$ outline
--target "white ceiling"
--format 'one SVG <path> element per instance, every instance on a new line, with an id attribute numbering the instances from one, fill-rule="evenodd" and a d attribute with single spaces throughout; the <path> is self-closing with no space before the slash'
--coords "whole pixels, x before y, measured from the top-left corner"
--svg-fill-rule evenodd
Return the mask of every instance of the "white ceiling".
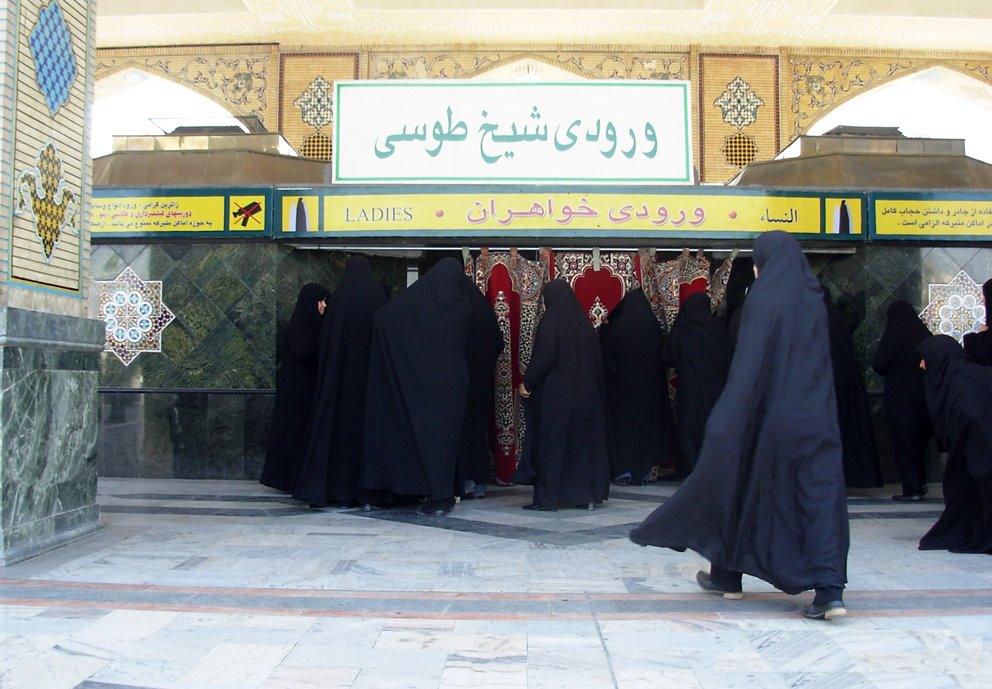
<path id="1" fill-rule="evenodd" d="M 625 46 L 796 47 L 992 52 L 992 0 L 376 0 L 101 0 L 97 5 L 97 47 L 162 46 L 201 44 L 272 43 L 332 50 L 365 46 L 508 44 L 561 44 Z"/>

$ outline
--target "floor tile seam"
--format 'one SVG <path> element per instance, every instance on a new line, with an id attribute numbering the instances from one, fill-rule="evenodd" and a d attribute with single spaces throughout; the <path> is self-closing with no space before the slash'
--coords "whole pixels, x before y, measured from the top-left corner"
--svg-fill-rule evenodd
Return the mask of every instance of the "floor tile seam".
<path id="1" fill-rule="evenodd" d="M 32 589 L 63 590 L 69 598 L 74 591 L 107 591 L 219 596 L 328 599 L 333 600 L 433 600 L 441 602 L 527 601 L 534 602 L 573 602 L 583 600 L 595 602 L 635 602 L 696 601 L 710 598 L 709 594 L 698 592 L 601 592 L 593 591 L 523 592 L 488 591 L 417 591 L 393 589 L 368 590 L 243 587 L 232 586 L 220 587 L 49 580 L 45 579 L 0 579 L 0 587 L 28 590 Z M 949 598 L 992 598 L 992 588 L 969 589 L 893 589 L 881 590 L 847 589 L 844 594 L 846 600 L 868 599 Z M 794 597 L 778 591 L 745 592 L 747 600 L 782 600 Z"/>
<path id="2" fill-rule="evenodd" d="M 354 609 L 316 610 L 303 608 L 275 608 L 163 603 L 146 603 L 130 601 L 87 601 L 71 600 L 55 601 L 44 599 L 19 599 L 0 598 L 0 605 L 17 605 L 23 607 L 36 607 L 48 610 L 91 610 L 106 611 L 123 610 L 153 612 L 169 612 L 228 615 L 242 617 L 246 615 L 312 618 L 378 619 L 497 621 L 556 620 L 592 620 L 592 611 L 572 612 L 540 611 L 518 611 L 510 612 L 488 611 L 479 612 L 467 611 L 451 611 Z"/>
<path id="3" fill-rule="evenodd" d="M 225 606 L 161 604 L 149 603 L 94 601 L 63 601 L 56 605 L 49 600 L 19 599 L 15 601 L 0 598 L 0 605 L 16 604 L 25 607 L 74 610 L 169 612 L 227 615 L 240 618 L 246 615 L 309 618 L 435 620 L 458 621 L 708 621 L 720 622 L 795 619 L 800 607 L 797 602 L 795 610 L 768 611 L 762 610 L 740 611 L 731 610 L 713 611 L 693 611 L 689 610 L 638 612 L 585 611 L 581 612 L 525 611 L 506 612 L 369 610 L 363 609 L 335 610 L 312 610 L 300 608 L 249 608 Z M 992 607 L 972 608 L 881 610 L 849 610 L 849 619 L 902 618 L 982 617 L 992 614 Z"/>
<path id="4" fill-rule="evenodd" d="M 504 615 L 542 618 L 546 616 L 563 614 L 648 615 L 710 613 L 765 616 L 784 606 L 797 610 L 805 599 L 781 593 L 751 595 L 742 602 L 726 603 L 708 594 L 650 599 L 635 596 L 598 599 L 583 594 L 575 594 L 549 600 L 544 596 L 513 600 L 469 598 L 443 600 L 399 595 L 382 596 L 376 599 L 300 597 L 288 598 L 273 596 L 258 597 L 233 594 L 202 595 L 192 594 L 172 595 L 146 591 L 117 591 L 122 595 L 108 596 L 104 590 L 88 596 L 77 588 L 69 592 L 47 589 L 56 595 L 20 596 L 6 592 L 0 593 L 0 604 L 38 606 L 54 608 L 80 606 L 92 609 L 138 608 L 191 611 L 225 611 L 243 614 L 265 614 L 273 610 L 286 611 L 279 614 L 330 615 L 386 617 L 397 614 L 461 618 L 460 615 L 500 616 Z M 864 614 L 886 616 L 929 614 L 935 616 L 984 615 L 992 611 L 992 597 L 987 596 L 972 603 L 968 600 L 949 599 L 946 607 L 922 607 L 914 600 L 876 598 L 865 600 L 862 606 L 848 596 L 848 605 Z"/>
<path id="5" fill-rule="evenodd" d="M 618 682 L 616 671 L 612 656 L 610 652 L 610 647 L 605 638 L 603 633 L 600 616 L 593 609 L 593 621 L 601 648 L 605 658 L 610 680 L 614 689 L 620 689 Z"/>
<path id="6" fill-rule="evenodd" d="M 766 611 L 762 610 L 726 610 L 715 612 L 673 611 L 629 612 L 596 612 L 596 618 L 605 621 L 629 621 L 690 619 L 694 618 L 728 620 L 764 620 L 795 619 L 805 601 L 796 601 L 795 610 Z M 931 608 L 915 608 L 883 610 L 877 609 L 860 610 L 855 607 L 847 606 L 848 614 L 846 619 L 860 619 L 883 618 L 889 619 L 929 617 L 933 618 L 956 617 L 982 617 L 992 614 L 992 607 L 935 609 Z"/>
<path id="7" fill-rule="evenodd" d="M 89 590 L 100 591 L 131 591 L 199 595 L 229 595 L 279 597 L 292 598 L 297 597 L 339 599 L 409 599 L 451 601 L 496 600 L 521 600 L 555 602 L 587 599 L 589 594 L 585 592 L 523 592 L 441 591 L 377 590 L 315 589 L 288 588 L 175 586 L 158 584 L 139 584 L 31 579 L 0 579 L 0 587 L 31 589 L 62 589 L 68 592 Z"/>
<path id="8" fill-rule="evenodd" d="M 159 499 L 144 498 L 144 503 L 119 499 L 98 500 L 98 506 L 103 510 L 116 513 L 158 513 L 193 514 L 222 510 L 249 512 L 271 511 L 285 513 L 361 516 L 372 516 L 355 508 L 314 508 L 298 502 L 283 500 L 206 500 L 196 499 L 182 500 L 170 497 Z M 942 514 L 943 507 L 938 503 L 910 506 L 883 505 L 848 505 L 849 518 L 857 519 L 880 518 L 884 519 L 905 518 L 931 518 L 934 514 Z M 577 511 L 572 512 L 563 509 L 549 515 L 544 519 L 552 519 L 566 515 L 578 515 L 574 518 L 589 517 Z M 615 506 L 599 508 L 615 515 L 619 511 L 633 511 L 633 507 Z M 416 515 L 416 511 L 384 508 L 382 511 Z M 485 509 L 475 506 L 461 509 L 456 504 L 453 515 L 472 509 L 478 510 Z M 515 502 L 501 507 L 514 510 L 521 505 Z"/>

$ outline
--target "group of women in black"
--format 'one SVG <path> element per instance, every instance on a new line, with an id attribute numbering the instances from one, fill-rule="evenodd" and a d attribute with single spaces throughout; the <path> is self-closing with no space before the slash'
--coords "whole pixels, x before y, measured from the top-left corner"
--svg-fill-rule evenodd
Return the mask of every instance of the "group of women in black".
<path id="1" fill-rule="evenodd" d="M 982 286 L 986 309 L 986 323 L 979 331 L 963 336 L 963 346 L 947 334 L 932 335 L 910 304 L 901 300 L 891 303 L 887 313 L 887 324 L 874 358 L 873 367 L 884 379 L 884 402 L 892 437 L 894 455 L 902 478 L 903 492 L 893 498 L 902 501 L 922 501 L 926 492 L 926 458 L 931 435 L 936 437 L 937 448 L 947 454 L 942 479 L 944 510 L 936 523 L 921 539 L 919 548 L 968 553 L 992 553 L 992 424 L 992 337 L 988 330 L 988 304 L 992 295 L 992 279 Z"/>
<path id="2" fill-rule="evenodd" d="M 847 326 L 790 234 L 771 231 L 756 239 L 752 261 L 756 280 L 728 286 L 729 328 L 715 320 L 704 293 L 688 298 L 666 340 L 643 292 L 630 290 L 597 334 L 568 284 L 557 279 L 544 286 L 544 312 L 520 389 L 527 425 L 523 455 L 513 481 L 535 486 L 527 509 L 550 511 L 565 505 L 593 507 L 608 497 L 610 483 L 644 482 L 665 458 L 673 434 L 665 367 L 676 372 L 678 490 L 630 533 L 634 543 L 699 552 L 712 563 L 696 577 L 702 589 L 731 598 L 742 596 L 741 575 L 755 575 L 787 593 L 817 592 L 802 614 L 819 620 L 846 615 L 843 597 L 849 541 L 846 500 L 847 486 L 881 486 L 878 456 Z M 278 376 L 272 439 L 262 482 L 316 505 L 372 502 L 393 495 L 421 496 L 421 512 L 438 516 L 489 480 L 488 423 L 494 369 L 504 342 L 492 308 L 454 259 L 443 259 L 390 303 L 362 257 L 351 258 L 339 288 L 330 296 L 315 285 L 305 285 L 286 331 L 285 353 Z M 931 425 L 948 457 L 944 480 L 945 511 L 919 546 L 963 552 L 992 552 L 992 369 L 967 359 L 966 349 L 945 335 L 932 336 L 907 302 L 894 302 L 872 366 L 885 378 L 885 404 L 904 492 L 895 499 L 917 500 L 926 492 L 925 460 Z M 987 333 L 965 348 L 992 353 Z"/>
<path id="3" fill-rule="evenodd" d="M 432 515 L 447 512 L 467 485 L 485 487 L 490 472 L 486 432 L 494 369 L 503 342 L 493 310 L 452 258 L 443 259 L 412 286 L 390 301 L 364 257 L 357 255 L 348 259 L 342 279 L 332 295 L 312 283 L 303 287 L 286 329 L 277 385 L 271 435 L 261 482 L 316 506 L 349 506 L 391 500 L 394 494 L 421 497 L 421 510 Z M 326 299 L 326 313 L 318 303 Z"/>

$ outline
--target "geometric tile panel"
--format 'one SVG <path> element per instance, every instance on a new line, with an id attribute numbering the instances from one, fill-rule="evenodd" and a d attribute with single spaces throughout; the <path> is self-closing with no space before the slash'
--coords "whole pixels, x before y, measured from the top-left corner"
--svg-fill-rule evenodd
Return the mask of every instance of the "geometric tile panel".
<path id="1" fill-rule="evenodd" d="M 776 55 L 741 55 L 704 53 L 699 56 L 698 70 L 693 85 L 698 93 L 699 154 L 697 163 L 702 182 L 725 182 L 737 175 L 741 168 L 751 162 L 771 159 L 779 151 L 779 61 Z"/>
<path id="2" fill-rule="evenodd" d="M 948 284 L 929 284 L 929 302 L 919 316 L 932 332 L 954 337 L 958 342 L 962 342 L 964 334 L 975 332 L 985 323 L 985 307 L 983 303 L 982 288 L 963 269 Z"/>
<path id="3" fill-rule="evenodd" d="M 49 6 L 41 10 L 36 24 L 30 35 L 29 42 L 35 67 L 36 79 L 39 89 L 45 97 L 49 111 L 54 116 L 61 106 L 68 101 L 72 84 L 77 74 L 76 61 L 72 46 L 72 39 L 58 0 L 53 0 Z"/>
<path id="4" fill-rule="evenodd" d="M 162 302 L 162 281 L 143 281 L 129 268 L 125 268 L 114 281 L 96 281 L 99 291 L 100 313 L 105 322 L 105 351 L 114 353 L 126 367 L 142 352 L 161 352 L 161 339 L 164 328 L 173 321 L 174 315 Z"/>
<path id="5" fill-rule="evenodd" d="M 300 109 L 302 120 L 319 131 L 332 123 L 334 114 L 333 85 L 322 76 L 318 76 L 309 83 L 307 89 L 293 101 L 293 105 Z"/>
<path id="6" fill-rule="evenodd" d="M 68 188 L 61 157 L 50 139 L 36 156 L 36 167 L 26 169 L 18 176 L 17 183 L 18 196 L 14 215 L 33 216 L 35 232 L 41 241 L 46 260 L 50 259 L 63 230 L 72 231 L 77 215 L 76 195 Z"/>
<path id="7" fill-rule="evenodd" d="M 721 109 L 723 121 L 739 130 L 752 124 L 757 120 L 757 111 L 760 106 L 764 105 L 764 101 L 753 92 L 748 84 L 739 76 L 737 76 L 728 83 L 725 91 L 712 103 Z"/>
<path id="8" fill-rule="evenodd" d="M 330 146 L 314 146 L 325 137 L 333 137 L 332 125 L 334 117 L 334 83 L 341 80 L 351 80 L 359 78 L 359 53 L 283 53 L 280 57 L 281 69 L 279 117 L 279 131 L 296 151 L 300 151 L 307 138 L 315 134 L 323 135 L 321 139 L 310 141 L 309 158 L 330 159 Z"/>
<path id="9" fill-rule="evenodd" d="M 741 168 L 749 164 L 754 161 L 758 154 L 758 149 L 754 137 L 738 132 L 726 139 L 721 150 L 728 165 L 737 168 Z"/>

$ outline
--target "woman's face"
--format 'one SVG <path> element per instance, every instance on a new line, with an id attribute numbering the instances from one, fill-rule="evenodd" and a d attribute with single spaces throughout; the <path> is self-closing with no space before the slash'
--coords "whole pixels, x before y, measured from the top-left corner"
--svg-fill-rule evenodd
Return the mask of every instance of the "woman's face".
<path id="1" fill-rule="evenodd" d="M 317 302 L 317 309 L 320 316 L 323 316 L 326 310 L 327 301 L 325 297 Z"/>

